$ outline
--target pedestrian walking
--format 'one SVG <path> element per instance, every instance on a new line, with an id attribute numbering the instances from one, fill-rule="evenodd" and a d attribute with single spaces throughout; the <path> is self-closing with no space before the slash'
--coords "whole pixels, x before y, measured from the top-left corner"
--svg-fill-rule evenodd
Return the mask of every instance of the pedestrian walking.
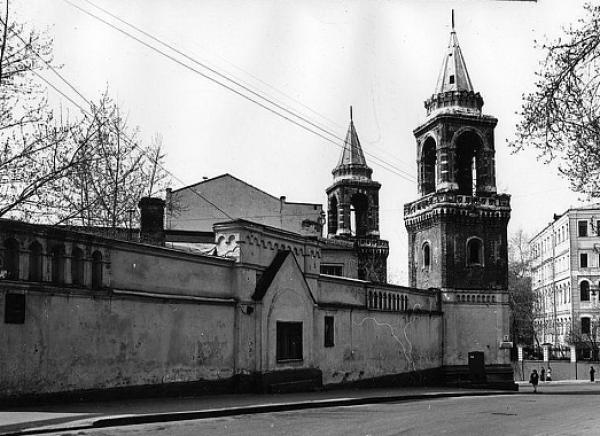
<path id="1" fill-rule="evenodd" d="M 538 374 L 536 369 L 533 369 L 532 373 L 531 373 L 529 382 L 532 384 L 534 393 L 537 393 L 537 389 L 539 378 Z"/>
<path id="2" fill-rule="evenodd" d="M 552 371 L 550 367 L 548 367 L 548 369 L 546 373 L 546 380 L 547 382 L 551 382 L 552 380 Z"/>
<path id="3" fill-rule="evenodd" d="M 540 375 L 539 377 L 540 381 L 545 382 L 546 378 L 545 375 L 546 371 L 545 373 L 545 369 L 543 366 L 541 369 Z"/>
<path id="4" fill-rule="evenodd" d="M 593 367 L 594 366 L 590 367 L 590 381 L 593 382 L 595 381 L 594 375 L 595 371 Z"/>

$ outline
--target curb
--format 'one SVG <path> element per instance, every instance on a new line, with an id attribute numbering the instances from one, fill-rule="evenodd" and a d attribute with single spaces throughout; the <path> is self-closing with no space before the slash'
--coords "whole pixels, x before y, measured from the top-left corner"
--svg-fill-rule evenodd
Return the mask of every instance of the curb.
<path id="1" fill-rule="evenodd" d="M 463 392 L 422 394 L 366 397 L 360 398 L 347 398 L 316 400 L 288 403 L 281 403 L 235 407 L 194 411 L 128 415 L 84 420 L 85 424 L 78 425 L 76 420 L 72 425 L 52 426 L 27 429 L 5 433 L 0 433 L 1 436 L 19 436 L 43 434 L 55 432 L 84 430 L 145 424 L 214 418 L 250 414 L 257 414 L 320 408 L 373 404 L 403 401 L 414 401 L 432 399 L 459 397 L 474 397 L 517 394 L 519 391 L 489 391 L 485 392 Z"/>

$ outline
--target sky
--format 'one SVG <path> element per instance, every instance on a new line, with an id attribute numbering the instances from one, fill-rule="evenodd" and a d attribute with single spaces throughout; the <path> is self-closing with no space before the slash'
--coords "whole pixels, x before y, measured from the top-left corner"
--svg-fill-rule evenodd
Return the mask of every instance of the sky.
<path id="1" fill-rule="evenodd" d="M 87 100 L 97 100 L 105 89 L 119 102 L 131 126 L 139 126 L 140 136 L 147 143 L 157 132 L 162 135 L 166 154 L 166 166 L 176 177 L 175 188 L 228 172 L 276 196 L 285 195 L 289 201 L 327 204 L 325 190 L 332 182 L 331 171 L 336 165 L 349 121 L 349 106 L 353 105 L 354 123 L 374 179 L 380 182 L 380 221 L 382 238 L 390 240 L 389 279 L 401 285 L 407 282 L 407 237 L 403 219 L 403 205 L 418 198 L 416 182 L 416 144 L 412 131 L 425 120 L 424 101 L 433 93 L 451 28 L 451 9 L 455 10 L 456 30 L 473 86 L 484 98 L 483 112 L 499 119 L 495 134 L 498 190 L 512 195 L 512 215 L 508 233 L 521 229 L 531 235 L 542 229 L 554 215 L 580 203 L 580 195 L 570 192 L 568 182 L 558 176 L 555 166 L 538 161 L 533 150 L 513 155 L 506 145 L 514 134 L 523 93 L 532 89 L 544 53 L 535 44 L 560 36 L 561 28 L 583 17 L 582 0 L 542 0 L 535 2 L 476 0 L 453 1 L 401 0 L 388 1 L 228 0 L 91 0 L 98 6 L 166 42 L 188 56 L 239 82 L 338 136 L 328 142 L 152 50 L 77 9 L 74 4 L 126 29 L 124 25 L 95 8 L 86 0 L 13 0 L 12 5 L 17 18 L 38 29 L 46 29 L 54 39 L 54 63 L 61 66 L 60 72 Z M 50 88 L 49 97 L 53 104 L 77 112 L 65 98 Z M 79 97 L 48 71 L 44 76 L 76 101 Z M 217 76 L 172 51 L 172 57 L 210 76 Z M 137 37 L 157 47 L 158 43 L 130 29 Z"/>

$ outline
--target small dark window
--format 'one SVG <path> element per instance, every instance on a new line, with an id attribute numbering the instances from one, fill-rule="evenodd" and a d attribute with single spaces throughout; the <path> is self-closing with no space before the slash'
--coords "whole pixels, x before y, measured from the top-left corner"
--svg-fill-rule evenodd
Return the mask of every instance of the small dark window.
<path id="1" fill-rule="evenodd" d="M 583 268 L 587 268 L 588 266 L 588 258 L 587 253 L 580 253 L 580 267 Z"/>
<path id="2" fill-rule="evenodd" d="M 19 276 L 19 244 L 16 239 L 11 238 L 4 241 L 4 260 L 3 265 L 0 257 L 0 278 L 11 280 L 18 280 Z"/>
<path id="3" fill-rule="evenodd" d="M 84 282 L 84 270 L 83 251 L 79 248 L 75 247 L 72 252 L 71 265 L 71 271 L 72 283 L 75 285 L 82 285 Z"/>
<path id="4" fill-rule="evenodd" d="M 24 324 L 25 320 L 25 294 L 15 294 L 7 293 L 5 297 L 5 324 Z"/>
<path id="5" fill-rule="evenodd" d="M 294 360 L 302 360 L 303 356 L 302 350 L 303 346 L 302 335 L 302 322 L 282 322 L 278 321 L 276 329 L 277 340 L 276 341 L 277 346 L 276 353 L 276 357 L 277 361 Z"/>
<path id="6" fill-rule="evenodd" d="M 454 84 L 455 82 L 455 77 L 454 75 L 450 75 L 449 78 L 449 84 Z"/>
<path id="7" fill-rule="evenodd" d="M 93 289 L 100 289 L 102 286 L 103 277 L 103 272 L 102 255 L 99 251 L 95 251 L 92 255 L 92 279 L 91 283 Z"/>
<path id="8" fill-rule="evenodd" d="M 52 260 L 52 283 L 56 284 L 60 284 L 64 283 L 64 275 L 65 263 L 64 248 L 61 244 L 53 247 L 51 252 Z"/>
<path id="9" fill-rule="evenodd" d="M 43 269 L 42 246 L 37 242 L 33 242 L 28 249 L 30 250 L 29 257 L 29 281 L 42 281 L 43 277 Z"/>
<path id="10" fill-rule="evenodd" d="M 590 334 L 591 330 L 590 322 L 590 318 L 586 317 L 582 318 L 581 319 L 581 333 L 584 334 Z"/>
<path id="11" fill-rule="evenodd" d="M 324 316 L 324 347 L 334 347 L 334 316 Z"/>
<path id="12" fill-rule="evenodd" d="M 320 273 L 323 274 L 338 276 L 343 276 L 343 265 L 342 265 L 321 264 L 320 267 Z"/>
<path id="13" fill-rule="evenodd" d="M 578 236 L 581 237 L 587 237 L 588 235 L 588 225 L 587 221 L 579 221 L 578 224 Z"/>
<path id="14" fill-rule="evenodd" d="M 426 269 L 427 268 L 430 266 L 430 256 L 431 258 L 430 251 L 430 247 L 428 243 L 425 243 L 423 246 L 423 265 Z"/>
<path id="15" fill-rule="evenodd" d="M 477 238 L 473 238 L 468 241 L 467 245 L 467 249 L 468 263 L 472 265 L 483 265 L 483 249 L 481 240 Z"/>
<path id="16" fill-rule="evenodd" d="M 580 285 L 580 301 L 590 301 L 590 289 L 589 282 L 586 281 L 582 281 Z"/>
<path id="17" fill-rule="evenodd" d="M 597 220 L 596 223 L 596 228 L 595 230 L 596 236 L 600 236 L 600 220 Z"/>

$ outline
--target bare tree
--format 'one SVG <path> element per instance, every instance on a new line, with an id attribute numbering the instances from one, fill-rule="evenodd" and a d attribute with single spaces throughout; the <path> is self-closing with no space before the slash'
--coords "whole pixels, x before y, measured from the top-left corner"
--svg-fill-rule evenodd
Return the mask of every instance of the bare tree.
<path id="1" fill-rule="evenodd" d="M 0 15 L 0 189 L 0 216 L 32 220 L 47 220 L 49 207 L 56 211 L 55 196 L 49 194 L 61 188 L 62 182 L 71 172 L 81 154 L 67 141 L 71 127 L 68 123 L 56 118 L 48 106 L 44 88 L 36 75 L 48 68 L 52 60 L 52 41 L 47 35 L 28 29 L 22 24 L 12 20 L 8 1 L 3 3 Z"/>
<path id="2" fill-rule="evenodd" d="M 546 162 L 555 161 L 559 164 L 559 172 L 569 180 L 573 190 L 590 197 L 600 197 L 600 6 L 587 4 L 584 11 L 585 18 L 563 30 L 564 35 L 552 42 L 542 45 L 542 49 L 547 53 L 533 91 L 525 95 L 515 140 L 509 143 L 516 152 L 529 147 L 538 150 L 538 157 Z"/>
<path id="3" fill-rule="evenodd" d="M 164 190 L 169 183 L 168 175 L 163 168 L 165 155 L 162 151 L 162 138 L 157 134 L 150 145 L 144 146 L 139 139 L 138 129 L 129 127 L 126 119 L 121 114 L 119 106 L 111 99 L 106 91 L 97 104 L 91 104 L 90 113 L 77 127 L 73 136 L 76 143 L 83 145 L 78 150 L 84 158 L 79 161 L 76 169 L 69 180 L 69 186 L 63 199 L 65 208 L 71 210 L 75 216 L 73 223 L 88 226 L 97 226 L 115 228 L 129 226 L 130 212 L 136 210 L 139 199 L 144 196 L 152 196 Z"/>
<path id="4" fill-rule="evenodd" d="M 535 305 L 535 296 L 532 290 L 531 269 L 531 257 L 529 247 L 529 239 L 522 229 L 519 229 L 509 237 L 509 275 L 508 279 L 509 289 L 509 303 L 511 310 L 511 326 L 513 341 L 515 343 L 520 343 L 533 344 L 534 339 L 539 344 L 534 327 L 534 320 L 536 316 Z"/>

